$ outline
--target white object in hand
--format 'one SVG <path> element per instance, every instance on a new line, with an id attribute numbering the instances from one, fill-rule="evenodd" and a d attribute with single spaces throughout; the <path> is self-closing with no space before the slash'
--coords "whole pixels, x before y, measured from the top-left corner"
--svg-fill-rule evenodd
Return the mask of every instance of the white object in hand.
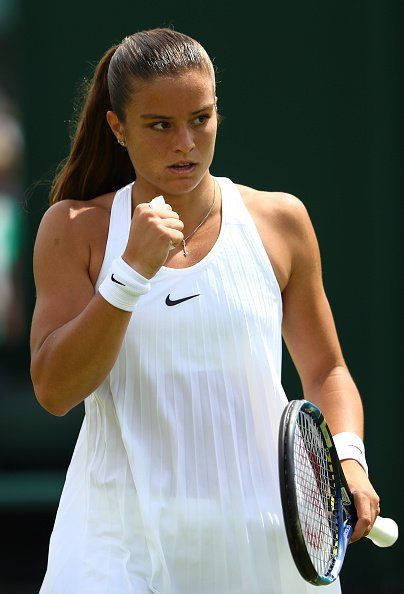
<path id="1" fill-rule="evenodd" d="M 152 199 L 149 203 L 150 208 L 153 209 L 157 209 L 161 208 L 166 205 L 164 198 L 162 195 L 161 195 Z"/>
<path id="2" fill-rule="evenodd" d="M 367 536 L 374 544 L 380 547 L 388 547 L 394 544 L 398 537 L 398 527 L 397 523 L 393 520 L 389 518 L 385 518 L 378 516 L 370 532 Z"/>
<path id="3" fill-rule="evenodd" d="M 163 207 L 164 206 L 168 206 L 165 202 L 164 197 L 161 195 L 152 199 L 149 203 L 150 208 L 153 209 L 158 209 Z M 175 246 L 171 244 L 169 249 L 170 251 L 176 248 L 175 247 Z"/>

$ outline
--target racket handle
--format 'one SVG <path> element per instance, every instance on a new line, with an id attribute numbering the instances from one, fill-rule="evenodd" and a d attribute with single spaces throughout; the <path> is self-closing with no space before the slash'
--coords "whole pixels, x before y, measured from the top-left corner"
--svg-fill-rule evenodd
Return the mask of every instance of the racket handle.
<path id="1" fill-rule="evenodd" d="M 380 547 L 388 547 L 394 544 L 398 537 L 398 526 L 396 522 L 390 518 L 386 518 L 378 516 L 370 532 L 367 536 L 374 544 Z"/>

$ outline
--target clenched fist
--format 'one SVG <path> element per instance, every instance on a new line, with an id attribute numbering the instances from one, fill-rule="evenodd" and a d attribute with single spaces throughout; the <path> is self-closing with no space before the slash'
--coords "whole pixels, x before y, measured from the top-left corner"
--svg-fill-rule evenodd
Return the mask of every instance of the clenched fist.
<path id="1" fill-rule="evenodd" d="M 182 231 L 184 226 L 177 213 L 173 211 L 170 205 L 164 203 L 160 206 L 154 207 L 149 203 L 141 203 L 134 209 L 127 246 L 121 257 L 140 274 L 146 278 L 152 278 L 164 264 L 167 259 L 170 249 L 179 245 L 183 239 Z"/>

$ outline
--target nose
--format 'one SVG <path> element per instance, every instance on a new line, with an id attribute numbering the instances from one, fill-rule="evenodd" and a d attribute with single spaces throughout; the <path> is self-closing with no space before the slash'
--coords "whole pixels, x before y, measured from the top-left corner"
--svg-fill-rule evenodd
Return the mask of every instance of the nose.
<path id="1" fill-rule="evenodd" d="M 174 147 L 173 147 L 175 152 L 187 153 L 191 152 L 195 145 L 192 130 L 190 130 L 188 126 L 183 126 L 178 129 L 176 136 L 175 134 Z"/>

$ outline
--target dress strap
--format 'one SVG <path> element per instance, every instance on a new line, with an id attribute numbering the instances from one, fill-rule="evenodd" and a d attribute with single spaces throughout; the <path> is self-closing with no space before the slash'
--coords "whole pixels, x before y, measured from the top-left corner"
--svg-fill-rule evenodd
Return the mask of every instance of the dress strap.
<path id="1" fill-rule="evenodd" d="M 131 198 L 133 182 L 117 191 L 112 202 L 107 242 L 103 261 L 95 287 L 97 291 L 108 270 L 113 259 L 121 255 L 125 249 L 129 236 L 131 221 Z"/>

